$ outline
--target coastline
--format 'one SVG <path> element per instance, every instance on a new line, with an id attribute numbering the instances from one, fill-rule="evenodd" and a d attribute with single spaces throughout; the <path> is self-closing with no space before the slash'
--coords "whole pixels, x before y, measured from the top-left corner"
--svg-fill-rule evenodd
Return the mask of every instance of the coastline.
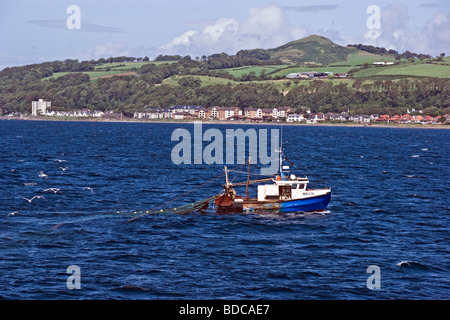
<path id="1" fill-rule="evenodd" d="M 367 124 L 351 122 L 347 123 L 332 123 L 330 122 L 310 124 L 304 123 L 276 122 L 255 122 L 236 120 L 238 121 L 216 120 L 171 120 L 141 119 L 130 118 L 122 119 L 100 118 L 76 118 L 72 117 L 68 118 L 64 117 L 36 117 L 32 116 L 26 117 L 20 117 L 0 116 L 0 120 L 10 120 L 33 121 L 58 121 L 62 122 L 66 121 L 73 122 L 94 122 L 127 123 L 148 123 L 171 124 L 193 124 L 196 122 L 200 121 L 204 124 L 237 125 L 272 125 L 316 127 L 355 127 L 378 128 L 398 128 L 421 129 L 450 129 L 450 125 L 430 124 L 410 124 L 388 123 L 367 123 Z"/>

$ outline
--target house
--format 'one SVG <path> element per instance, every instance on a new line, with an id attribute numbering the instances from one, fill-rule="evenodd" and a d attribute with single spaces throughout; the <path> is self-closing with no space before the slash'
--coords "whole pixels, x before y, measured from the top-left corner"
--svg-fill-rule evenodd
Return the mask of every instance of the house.
<path id="1" fill-rule="evenodd" d="M 386 114 L 384 115 L 380 115 L 377 119 L 376 117 L 375 121 L 382 122 L 388 122 L 390 117 L 388 116 L 390 115 L 386 115 Z"/>
<path id="2" fill-rule="evenodd" d="M 218 119 L 219 117 L 219 113 L 218 108 L 220 107 L 213 107 L 209 109 L 209 111 L 208 118 L 213 119 Z"/>
<path id="3" fill-rule="evenodd" d="M 272 120 L 273 118 L 273 109 L 268 108 L 265 108 L 261 109 L 261 117 L 265 120 Z"/>
<path id="4" fill-rule="evenodd" d="M 222 120 L 226 120 L 231 117 L 235 115 L 242 115 L 242 111 L 240 108 L 234 107 L 228 107 L 230 108 L 225 107 L 223 108 L 219 108 L 219 119 Z M 220 116 L 223 114 L 223 117 Z"/>
<path id="5" fill-rule="evenodd" d="M 412 117 L 410 114 L 405 114 L 401 116 L 399 120 L 399 122 L 404 123 L 411 123 Z"/>
<path id="6" fill-rule="evenodd" d="M 373 62 L 372 64 L 377 66 L 392 65 L 395 63 L 393 62 Z"/>
<path id="7" fill-rule="evenodd" d="M 51 102 L 49 101 L 45 101 L 44 99 L 40 99 L 37 101 L 32 101 L 32 115 L 35 116 L 42 115 L 46 114 L 46 109 L 51 107 Z"/>
<path id="8" fill-rule="evenodd" d="M 135 112 L 133 117 L 139 119 L 159 119 L 172 118 L 172 110 L 165 108 L 163 109 L 148 109 L 148 111 L 144 112 Z"/>
<path id="9" fill-rule="evenodd" d="M 325 116 L 326 119 L 330 121 L 341 121 L 340 116 L 342 116 L 338 113 L 326 113 Z"/>
<path id="10" fill-rule="evenodd" d="M 187 112 L 192 114 L 193 115 L 197 112 L 198 114 L 198 110 L 202 109 L 202 106 L 196 105 L 174 105 L 169 108 L 172 112 L 172 114 L 176 113 L 180 113 Z"/>
<path id="11" fill-rule="evenodd" d="M 335 73 L 334 76 L 338 78 L 344 78 L 349 77 L 349 74 L 347 73 Z"/>
<path id="12" fill-rule="evenodd" d="M 116 113 L 112 111 L 109 111 L 105 113 L 102 116 L 102 118 L 115 119 L 123 119 L 124 117 L 125 116 L 121 113 Z"/>
<path id="13" fill-rule="evenodd" d="M 421 124 L 425 123 L 425 120 L 423 116 L 419 115 L 417 116 L 412 116 L 411 121 L 411 123 L 423 123 Z"/>
<path id="14" fill-rule="evenodd" d="M 325 119 L 325 117 L 323 113 L 317 113 L 315 114 L 309 114 L 307 117 L 306 123 L 310 124 L 314 124 L 320 121 L 324 121 Z"/>
<path id="15" fill-rule="evenodd" d="M 357 115 L 355 116 L 351 116 L 350 118 L 353 122 L 362 123 L 370 123 L 371 120 L 369 116 L 367 115 Z"/>
<path id="16" fill-rule="evenodd" d="M 256 109 L 252 108 L 246 108 L 245 110 L 244 108 L 244 113 L 243 115 L 247 118 L 253 119 L 256 118 L 262 118 L 262 110 L 260 108 Z"/>
<path id="17" fill-rule="evenodd" d="M 300 78 L 300 75 L 302 74 L 298 73 L 291 73 L 286 76 L 286 77 L 291 79 Z"/>
<path id="18" fill-rule="evenodd" d="M 398 122 L 400 118 L 400 117 L 399 115 L 395 115 L 391 117 L 388 119 L 388 122 Z"/>
<path id="19" fill-rule="evenodd" d="M 319 73 L 312 71 L 308 71 L 310 72 L 302 72 L 301 75 L 302 78 L 312 78 L 317 76 L 318 74 Z"/>
<path id="20" fill-rule="evenodd" d="M 286 122 L 299 122 L 305 120 L 305 119 L 303 115 L 304 114 L 299 114 L 295 113 L 291 114 L 288 114 L 286 118 Z"/>
<path id="21" fill-rule="evenodd" d="M 247 119 L 245 117 L 245 116 L 237 114 L 235 115 L 233 115 L 227 118 L 227 120 L 234 121 L 239 121 Z"/>
<path id="22" fill-rule="evenodd" d="M 93 117 L 100 118 L 104 113 L 104 112 L 97 110 L 92 111 L 89 109 L 80 109 L 82 110 L 63 111 L 51 110 L 47 110 L 45 114 L 45 116 L 52 117 L 56 117 L 54 116 L 61 117 Z"/>
<path id="23" fill-rule="evenodd" d="M 202 108 L 197 111 L 196 115 L 199 119 L 203 119 L 207 118 L 208 112 L 208 110 L 204 108 Z"/>
<path id="24" fill-rule="evenodd" d="M 193 114 L 192 114 L 189 112 L 177 112 L 172 114 L 172 118 L 176 120 L 191 119 L 193 118 Z"/>
<path id="25" fill-rule="evenodd" d="M 272 115 L 273 119 L 284 118 L 286 118 L 289 111 L 290 113 L 291 109 L 291 108 L 287 106 L 282 107 L 274 108 L 272 110 Z"/>

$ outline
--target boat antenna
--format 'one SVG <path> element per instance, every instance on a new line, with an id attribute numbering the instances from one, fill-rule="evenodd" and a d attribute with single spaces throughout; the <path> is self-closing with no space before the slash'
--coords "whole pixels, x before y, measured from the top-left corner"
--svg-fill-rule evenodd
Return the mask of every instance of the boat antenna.
<path id="1" fill-rule="evenodd" d="M 248 160 L 248 169 L 247 176 L 246 191 L 245 200 L 249 199 L 248 198 L 249 181 L 250 171 L 250 165 L 251 157 L 249 157 Z"/>
<path id="2" fill-rule="evenodd" d="M 282 157 L 283 141 L 283 125 L 280 124 L 281 135 L 280 136 L 280 142 L 279 159 L 279 171 L 281 175 L 282 169 L 282 161 L 283 163 Z"/>

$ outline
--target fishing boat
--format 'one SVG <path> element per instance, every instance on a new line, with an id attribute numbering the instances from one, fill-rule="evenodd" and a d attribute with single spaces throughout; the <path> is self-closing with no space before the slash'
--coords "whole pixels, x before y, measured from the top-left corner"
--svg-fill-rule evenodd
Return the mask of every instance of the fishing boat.
<path id="1" fill-rule="evenodd" d="M 229 172 L 235 172 L 246 164 L 241 164 L 236 168 L 229 170 L 226 165 L 224 168 L 225 173 L 218 176 L 150 210 L 135 212 L 140 214 L 126 221 L 131 222 L 137 219 L 150 214 L 161 213 L 188 214 L 194 212 L 200 212 L 204 215 L 212 202 L 218 213 L 241 213 L 262 212 L 285 213 L 319 212 L 326 210 L 331 198 L 331 188 L 313 189 L 308 188 L 309 181 L 308 177 L 298 177 L 290 173 L 290 165 L 282 165 L 286 161 L 293 165 L 287 158 L 283 158 L 282 151 L 282 140 L 279 152 L 279 165 L 277 173 L 273 176 L 266 178 L 250 181 L 250 157 L 247 161 L 248 165 L 247 178 L 247 182 L 239 182 L 235 183 L 229 179 Z M 225 183 L 221 192 L 206 199 L 168 209 L 161 209 L 170 203 L 199 189 L 215 181 L 225 175 Z M 249 186 L 257 183 L 257 198 L 249 197 Z M 237 195 L 235 187 L 246 186 L 245 196 Z"/>
<path id="2" fill-rule="evenodd" d="M 325 211 L 331 198 L 331 188 L 317 189 L 308 189 L 309 179 L 306 177 L 298 177 L 290 173 L 290 166 L 282 164 L 288 159 L 282 159 L 282 151 L 280 150 L 279 170 L 274 177 L 250 181 L 248 174 L 247 182 L 231 183 L 228 176 L 229 171 L 227 167 L 224 167 L 225 173 L 225 181 L 223 193 L 215 199 L 215 205 L 218 212 L 223 213 L 243 213 L 263 211 L 285 213 L 295 213 L 319 211 Z M 248 195 L 249 184 L 257 184 L 257 198 L 250 198 Z M 240 196 L 236 194 L 234 187 L 246 185 L 246 191 L 245 196 Z"/>

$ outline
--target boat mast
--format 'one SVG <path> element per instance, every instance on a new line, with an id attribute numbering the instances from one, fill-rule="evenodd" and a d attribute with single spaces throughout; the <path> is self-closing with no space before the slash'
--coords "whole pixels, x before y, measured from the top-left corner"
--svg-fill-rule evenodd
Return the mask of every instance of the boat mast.
<path id="1" fill-rule="evenodd" d="M 224 166 L 225 175 L 226 181 L 226 186 L 228 189 L 229 184 L 228 175 L 228 171 L 227 166 Z"/>
<path id="2" fill-rule="evenodd" d="M 249 182 L 250 166 L 250 162 L 251 158 L 249 156 L 248 163 L 248 173 L 247 177 L 246 190 L 245 200 L 249 199 L 248 198 L 248 194 Z"/>
<path id="3" fill-rule="evenodd" d="M 281 131 L 280 142 L 279 159 L 279 171 L 281 175 L 282 171 L 282 161 L 283 163 L 282 156 L 283 140 L 283 136 L 282 127 L 283 127 L 281 124 Z"/>

